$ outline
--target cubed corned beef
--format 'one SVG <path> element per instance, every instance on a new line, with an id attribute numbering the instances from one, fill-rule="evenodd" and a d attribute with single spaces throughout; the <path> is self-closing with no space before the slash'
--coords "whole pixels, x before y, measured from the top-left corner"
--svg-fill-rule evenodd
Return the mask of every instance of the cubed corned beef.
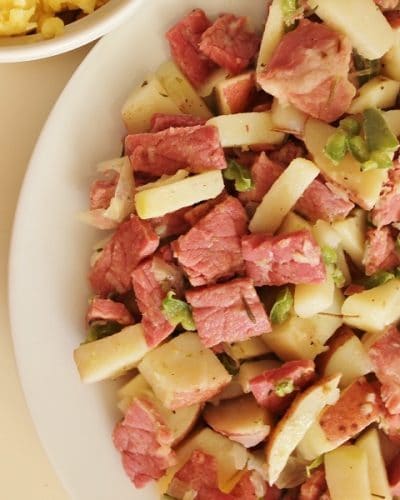
<path id="1" fill-rule="evenodd" d="M 309 231 L 301 230 L 291 233 L 274 236 L 267 234 L 258 234 L 246 235 L 242 237 L 242 250 L 248 276 L 253 279 L 256 286 L 270 285 L 277 286 L 290 283 L 294 284 L 307 283 L 322 283 L 326 277 L 325 267 L 323 263 L 320 249 Z"/>
<path id="2" fill-rule="evenodd" d="M 247 19 L 244 17 L 238 17 L 231 14 L 223 14 L 201 36 L 200 49 L 206 56 L 220 66 L 226 69 L 233 74 L 237 74 L 247 68 L 256 54 L 260 44 L 260 37 L 253 32 L 250 32 L 247 27 Z"/>
<path id="3" fill-rule="evenodd" d="M 395 240 L 387 226 L 380 229 L 373 228 L 367 229 L 366 238 L 365 251 L 363 259 L 363 263 L 365 266 L 365 271 L 366 275 L 371 275 L 380 270 L 389 270 L 400 264 L 400 259 L 397 253 Z"/>
<path id="4" fill-rule="evenodd" d="M 196 223 L 189 232 L 175 240 L 172 244 L 174 254 L 193 286 L 198 286 L 213 283 L 222 278 L 227 278 L 243 270 L 243 261 L 240 244 L 240 237 L 247 231 L 247 217 L 244 209 L 239 200 L 231 196 L 227 196 L 222 202 L 213 207 L 211 211 Z"/>
<path id="5" fill-rule="evenodd" d="M 116 425 L 113 434 L 114 445 L 121 454 L 122 462 L 126 472 L 136 487 L 143 487 L 151 480 L 160 478 L 168 467 L 174 465 L 176 461 L 175 454 L 171 447 L 173 439 L 172 431 L 166 425 L 162 417 L 151 403 L 144 398 L 136 398 L 129 407 L 123 420 Z"/>
<path id="6" fill-rule="evenodd" d="M 186 213 L 191 209 L 186 207 L 173 212 L 171 212 L 159 217 L 150 219 L 149 220 L 156 233 L 161 239 L 166 238 L 172 236 L 178 236 L 184 233 L 191 227 L 189 223 L 186 219 Z"/>
<path id="7" fill-rule="evenodd" d="M 279 148 L 275 150 L 270 151 L 269 158 L 273 161 L 281 164 L 282 166 L 287 167 L 291 162 L 293 160 L 300 157 L 307 158 L 307 153 L 302 143 L 294 142 L 292 140 L 288 140 L 286 143 Z"/>
<path id="8" fill-rule="evenodd" d="M 206 125 L 200 126 L 171 128 L 154 133 L 145 133 L 128 135 L 125 140 L 125 150 L 130 159 L 134 171 L 144 172 L 154 176 L 169 175 L 176 173 L 180 169 L 186 169 L 193 173 L 200 173 L 204 171 L 227 168 L 223 149 L 220 143 L 217 127 Z"/>
<path id="9" fill-rule="evenodd" d="M 217 205 L 225 199 L 227 195 L 225 191 L 224 191 L 215 198 L 198 204 L 198 205 L 191 207 L 185 212 L 184 217 L 190 226 L 194 226 L 198 222 L 205 216 Z"/>
<path id="10" fill-rule="evenodd" d="M 323 494 L 327 494 L 327 485 L 325 473 L 324 469 L 322 467 L 313 471 L 307 479 L 301 486 L 300 491 L 299 500 L 321 500 Z"/>
<path id="11" fill-rule="evenodd" d="M 380 228 L 381 227 L 396 222 L 400 222 L 400 166 L 399 162 L 396 162 L 393 167 L 389 170 L 388 179 L 383 188 L 378 201 L 371 212 L 371 219 L 373 223 Z"/>
<path id="12" fill-rule="evenodd" d="M 272 412 L 277 413 L 281 413 L 287 409 L 299 391 L 308 386 L 315 379 L 315 366 L 313 361 L 309 360 L 300 360 L 298 361 L 290 361 L 285 363 L 280 367 L 267 370 L 250 381 L 250 387 L 259 405 L 265 407 Z"/>
<path id="13" fill-rule="evenodd" d="M 188 290 L 185 297 L 192 307 L 193 316 L 199 336 L 204 346 L 211 347 L 223 342 L 232 342 L 243 341 L 271 330 L 270 322 L 251 280 L 246 278 L 240 278 L 225 283 Z"/>
<path id="14" fill-rule="evenodd" d="M 168 321 L 162 311 L 162 303 L 166 296 L 169 290 L 173 290 L 180 295 L 183 289 L 183 283 L 182 274 L 178 267 L 172 263 L 166 261 L 159 256 L 154 256 L 140 263 L 132 273 L 132 282 L 134 291 L 139 309 L 142 314 L 142 324 L 147 344 L 151 347 L 156 346 L 174 331 L 175 326 Z"/>
<path id="15" fill-rule="evenodd" d="M 169 44 L 172 56 L 178 66 L 194 86 L 198 87 L 204 82 L 215 68 L 215 64 L 200 51 L 199 47 L 201 36 L 211 25 L 210 21 L 201 9 L 195 9 L 178 22 L 165 34 Z"/>
<path id="16" fill-rule="evenodd" d="M 96 180 L 91 184 L 89 197 L 90 199 L 90 210 L 105 209 L 109 207 L 111 200 L 114 196 L 119 177 L 119 173 L 113 172 L 113 174 L 108 176 L 108 178 L 104 179 L 100 179 Z"/>
<path id="17" fill-rule="evenodd" d="M 171 127 L 183 127 L 200 125 L 204 125 L 206 121 L 204 118 L 200 118 L 195 116 L 183 114 L 182 115 L 178 115 L 159 113 L 155 113 L 151 119 L 151 128 L 150 132 L 155 133 L 167 129 Z"/>
<path id="18" fill-rule="evenodd" d="M 117 302 L 110 299 L 105 299 L 98 297 L 94 297 L 91 301 L 87 313 L 87 323 L 98 320 L 114 321 L 122 325 L 129 325 L 135 322 L 131 314 L 123 303 Z"/>
<path id="19" fill-rule="evenodd" d="M 150 255 L 157 249 L 160 240 L 149 222 L 144 221 L 133 215 L 130 219 L 122 223 L 117 229 L 110 240 L 108 241 L 100 255 L 91 268 L 89 272 L 89 281 L 94 292 L 99 295 L 104 296 L 114 292 L 121 294 L 131 290 L 131 274 L 133 270 L 141 260 Z"/>

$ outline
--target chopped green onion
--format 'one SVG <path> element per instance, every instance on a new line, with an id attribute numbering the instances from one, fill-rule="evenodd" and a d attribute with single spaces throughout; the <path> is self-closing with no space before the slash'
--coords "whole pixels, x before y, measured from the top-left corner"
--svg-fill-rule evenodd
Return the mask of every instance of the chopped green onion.
<path id="1" fill-rule="evenodd" d="M 394 274 L 386 271 L 377 271 L 377 272 L 371 275 L 370 277 L 366 278 L 363 284 L 367 289 L 375 288 L 376 287 L 384 284 L 394 278 L 395 276 Z"/>
<path id="2" fill-rule="evenodd" d="M 370 157 L 370 154 L 367 145 L 365 141 L 361 136 L 358 135 L 353 137 L 349 138 L 348 143 L 349 148 L 354 158 L 358 161 L 362 163 L 368 161 Z"/>
<path id="3" fill-rule="evenodd" d="M 348 149 L 348 139 L 346 134 L 343 131 L 339 130 L 330 136 L 324 149 L 324 153 L 331 159 L 333 163 L 337 164 L 342 161 L 346 154 Z"/>
<path id="4" fill-rule="evenodd" d="M 253 183 L 251 175 L 249 169 L 241 165 L 234 160 L 230 160 L 228 163 L 228 167 L 223 171 L 223 175 L 225 179 L 235 181 L 235 189 L 239 192 L 243 192 L 248 191 L 253 188 Z"/>
<path id="5" fill-rule="evenodd" d="M 378 167 L 378 165 L 376 161 L 371 160 L 367 160 L 361 164 L 361 171 L 365 172 L 371 170 L 377 169 Z"/>
<path id="6" fill-rule="evenodd" d="M 293 23 L 299 9 L 297 0 L 280 0 L 280 4 L 283 17 L 286 26 L 291 26 Z"/>
<path id="7" fill-rule="evenodd" d="M 166 297 L 162 303 L 162 310 L 165 316 L 171 324 L 175 326 L 180 323 L 185 330 L 192 331 L 196 329 L 194 321 L 192 315 L 190 307 L 186 302 L 178 299 L 174 298 L 176 292 L 169 291 Z"/>
<path id="8" fill-rule="evenodd" d="M 371 155 L 371 161 L 375 161 L 378 166 L 377 168 L 387 169 L 392 167 L 393 163 L 390 157 L 386 152 L 380 151 L 373 151 Z"/>
<path id="9" fill-rule="evenodd" d="M 359 134 L 361 130 L 361 126 L 359 122 L 355 119 L 351 117 L 346 117 L 340 121 L 339 126 L 343 131 L 351 137 L 355 136 Z"/>
<path id="10" fill-rule="evenodd" d="M 112 321 L 104 322 L 106 321 L 96 321 L 91 323 L 89 327 L 87 332 L 87 336 L 85 340 L 85 343 L 93 342 L 102 338 L 112 335 L 121 331 L 122 327 L 118 322 Z"/>
<path id="11" fill-rule="evenodd" d="M 282 397 L 292 393 L 295 390 L 293 380 L 289 379 L 283 379 L 276 384 L 274 391 L 277 396 Z"/>
<path id="12" fill-rule="evenodd" d="M 384 152 L 390 152 L 394 151 L 398 148 L 399 144 L 398 140 L 389 127 L 381 111 L 375 108 L 368 108 L 363 113 L 363 128 L 365 140 L 369 151 L 373 152 L 377 151 Z"/>
<path id="13" fill-rule="evenodd" d="M 326 265 L 333 265 L 337 263 L 337 254 L 336 250 L 332 247 L 331 247 L 327 245 L 322 247 L 321 252 L 323 260 Z"/>
<path id="14" fill-rule="evenodd" d="M 306 471 L 307 477 L 310 477 L 311 475 L 311 471 L 314 469 L 319 467 L 323 462 L 323 454 L 315 459 L 307 466 L 306 467 Z"/>
<path id="15" fill-rule="evenodd" d="M 336 268 L 332 270 L 331 275 L 333 280 L 335 284 L 338 288 L 342 288 L 345 284 L 346 279 L 341 270 L 337 268 Z"/>
<path id="16" fill-rule="evenodd" d="M 274 324 L 280 324 L 284 322 L 289 317 L 291 309 L 293 305 L 293 296 L 288 287 L 286 287 L 278 293 L 276 300 L 271 310 L 270 315 L 271 322 Z"/>
<path id="17" fill-rule="evenodd" d="M 234 359 L 224 352 L 217 354 L 217 356 L 220 362 L 221 362 L 228 373 L 233 376 L 238 374 L 239 373 L 240 365 L 237 360 Z"/>

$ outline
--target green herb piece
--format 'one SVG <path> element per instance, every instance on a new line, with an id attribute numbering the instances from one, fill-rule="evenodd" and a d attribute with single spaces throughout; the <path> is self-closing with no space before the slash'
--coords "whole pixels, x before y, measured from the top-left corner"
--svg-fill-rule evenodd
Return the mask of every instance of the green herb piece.
<path id="1" fill-rule="evenodd" d="M 249 169 L 241 165 L 234 160 L 230 160 L 228 163 L 228 167 L 223 171 L 223 175 L 225 179 L 235 181 L 235 189 L 239 192 L 243 192 L 248 191 L 253 188 L 253 183 L 251 175 Z"/>
<path id="2" fill-rule="evenodd" d="M 378 168 L 378 163 L 377 165 L 376 161 L 371 160 L 367 160 L 361 164 L 361 169 L 363 172 L 376 169 Z"/>
<path id="3" fill-rule="evenodd" d="M 194 321 L 192 315 L 190 307 L 186 302 L 178 299 L 174 298 L 176 292 L 169 291 L 166 297 L 162 303 L 162 310 L 165 316 L 171 324 L 175 326 L 180 323 L 185 330 L 192 331 L 196 329 Z"/>
<path id="4" fill-rule="evenodd" d="M 361 55 L 354 51 L 353 56 L 354 65 L 356 69 L 356 74 L 358 78 L 359 84 L 362 85 L 367 82 L 374 77 L 380 74 L 381 66 L 379 59 L 375 60 L 370 60 L 363 57 Z"/>
<path id="5" fill-rule="evenodd" d="M 270 312 L 270 319 L 273 324 L 280 324 L 287 320 L 290 314 L 291 309 L 293 305 L 293 296 L 288 287 L 284 287 L 278 294 L 275 302 Z"/>
<path id="6" fill-rule="evenodd" d="M 223 352 L 218 354 L 217 355 L 217 356 L 219 360 L 223 365 L 228 373 L 233 376 L 238 374 L 239 372 L 240 366 L 238 362 L 234 359 L 230 357 L 227 353 Z"/>
<path id="7" fill-rule="evenodd" d="M 323 454 L 315 459 L 307 466 L 306 467 L 306 471 L 307 477 L 310 477 L 311 475 L 311 471 L 314 469 L 319 467 L 323 462 Z"/>
<path id="8" fill-rule="evenodd" d="M 359 122 L 355 119 L 351 117 L 346 117 L 340 121 L 339 126 L 345 133 L 351 137 L 355 136 L 359 134 L 361 130 L 361 126 Z"/>
<path id="9" fill-rule="evenodd" d="M 342 161 L 346 154 L 348 150 L 348 140 L 347 136 L 343 131 L 339 130 L 330 136 L 324 149 L 324 153 L 331 159 L 333 163 L 337 164 Z"/>
<path id="10" fill-rule="evenodd" d="M 282 397 L 292 393 L 295 390 L 293 380 L 289 379 L 283 379 L 276 384 L 274 391 L 277 396 Z"/>
<path id="11" fill-rule="evenodd" d="M 336 268 L 332 270 L 331 275 L 335 285 L 339 288 L 342 288 L 345 284 L 346 279 L 341 270 L 337 268 Z"/>
<path id="12" fill-rule="evenodd" d="M 370 153 L 368 149 L 367 145 L 364 139 L 361 136 L 357 135 L 348 139 L 348 146 L 350 151 L 355 159 L 360 162 L 363 163 L 370 159 Z"/>
<path id="13" fill-rule="evenodd" d="M 369 151 L 373 152 L 377 151 L 384 152 L 393 152 L 398 148 L 399 143 L 396 137 L 390 129 L 381 111 L 375 108 L 368 108 L 363 113 L 363 128 L 365 140 Z"/>
<path id="14" fill-rule="evenodd" d="M 377 166 L 377 168 L 386 169 L 391 168 L 393 164 L 392 160 L 389 155 L 385 152 L 381 151 L 374 151 L 371 155 L 371 156 L 370 160 L 376 162 Z"/>
<path id="15" fill-rule="evenodd" d="M 92 342 L 108 336 L 112 335 L 121 331 L 122 327 L 118 322 L 112 321 L 104 322 L 106 321 L 96 321 L 91 323 L 89 327 L 87 332 L 87 336 L 85 342 L 86 343 Z"/>
<path id="16" fill-rule="evenodd" d="M 323 260 L 326 265 L 333 265 L 337 263 L 337 254 L 336 250 L 332 247 L 331 247 L 327 245 L 322 247 L 321 252 Z"/>
<path id="17" fill-rule="evenodd" d="M 386 271 L 377 271 L 377 272 L 373 274 L 369 277 L 365 279 L 365 280 L 362 284 L 368 289 L 374 288 L 378 286 L 382 285 L 394 278 L 395 276 L 394 274 Z"/>
<path id="18" fill-rule="evenodd" d="M 299 9 L 297 0 L 280 0 L 280 4 L 283 17 L 285 24 L 290 27 L 294 22 L 294 21 Z"/>

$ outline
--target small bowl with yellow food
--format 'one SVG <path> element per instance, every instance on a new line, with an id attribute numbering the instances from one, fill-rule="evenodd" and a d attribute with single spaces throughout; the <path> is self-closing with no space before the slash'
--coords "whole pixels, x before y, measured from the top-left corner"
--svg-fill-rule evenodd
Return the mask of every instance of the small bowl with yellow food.
<path id="1" fill-rule="evenodd" d="M 127 19 L 141 0 L 0 0 L 0 63 L 18 62 L 44 58 L 52 56 L 78 48 L 104 35 L 112 30 Z"/>

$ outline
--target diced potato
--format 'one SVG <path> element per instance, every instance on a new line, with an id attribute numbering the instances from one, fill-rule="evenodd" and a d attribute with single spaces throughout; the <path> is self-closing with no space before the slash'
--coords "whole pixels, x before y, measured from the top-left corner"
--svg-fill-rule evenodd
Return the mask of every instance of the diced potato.
<path id="1" fill-rule="evenodd" d="M 400 81 L 400 32 L 395 30 L 395 42 L 393 46 L 383 57 L 381 61 L 382 65 L 382 71 L 384 75 L 395 80 Z"/>
<path id="2" fill-rule="evenodd" d="M 361 268 L 363 267 L 362 261 L 363 259 L 365 248 L 365 240 L 367 224 L 366 212 L 360 209 L 356 209 L 351 216 L 342 221 L 338 221 L 333 224 L 335 231 L 340 235 L 342 247 L 356 265 Z"/>
<path id="3" fill-rule="evenodd" d="M 280 0 L 273 0 L 269 10 L 269 15 L 265 27 L 260 49 L 257 62 L 257 72 L 261 71 L 267 66 L 271 59 L 273 54 L 285 32 L 285 26 L 281 7 Z"/>
<path id="4" fill-rule="evenodd" d="M 198 202 L 214 198 L 224 190 L 224 182 L 221 170 L 214 170 L 188 177 L 182 180 L 137 192 L 135 196 L 135 205 L 138 216 L 143 219 L 147 219 L 161 216 L 167 213 L 175 211 L 181 208 L 191 206 Z"/>
<path id="5" fill-rule="evenodd" d="M 117 377 L 135 367 L 150 350 L 146 342 L 141 324 L 135 324 L 124 328 L 119 332 L 110 336 L 89 343 L 81 344 L 74 352 L 74 359 L 78 369 L 82 382 L 86 383 L 97 382 L 105 379 Z"/>
<path id="6" fill-rule="evenodd" d="M 240 91 L 244 83 L 245 88 L 255 89 L 255 78 L 253 70 L 233 77 L 225 79 L 217 84 L 215 89 L 219 114 L 223 114 L 227 115 L 245 110 L 248 106 L 249 96 L 252 96 L 250 91 L 246 96 L 246 93 L 242 95 Z M 237 107 L 243 108 L 235 110 L 231 108 L 232 100 Z"/>
<path id="7" fill-rule="evenodd" d="M 345 34 L 350 40 L 354 48 L 364 57 L 368 59 L 377 59 L 382 57 L 394 44 L 394 39 L 393 30 L 373 0 L 309 0 L 309 7 L 316 10 L 316 14 L 330 27 Z"/>
<path id="8" fill-rule="evenodd" d="M 207 119 L 213 115 L 204 102 L 190 83 L 173 61 L 167 61 L 160 66 L 156 72 L 156 76 L 159 80 L 169 96 L 174 102 L 182 113 L 189 114 Z"/>
<path id="9" fill-rule="evenodd" d="M 267 370 L 277 368 L 281 365 L 278 361 L 269 359 L 271 360 L 264 360 L 249 362 L 245 362 L 240 366 L 240 370 L 238 375 L 238 379 L 245 394 L 251 392 L 250 385 L 250 381 Z"/>
<path id="10" fill-rule="evenodd" d="M 334 296 L 334 300 L 330 308 L 325 311 L 310 318 L 301 318 L 294 314 L 291 315 L 288 320 L 281 324 L 273 326 L 272 332 L 263 334 L 263 339 L 269 348 L 274 352 L 282 359 L 286 361 L 301 359 L 313 359 L 327 348 L 324 346 L 327 341 L 342 324 L 341 310 L 344 298 L 340 290 L 336 288 Z"/>
<path id="11" fill-rule="evenodd" d="M 239 398 L 229 400 L 221 402 L 218 406 L 207 406 L 203 413 L 204 418 L 208 425 L 216 431 L 234 441 L 238 442 L 247 448 L 255 446 L 265 439 L 269 433 L 273 423 L 272 415 L 267 410 L 259 406 L 252 395 L 246 395 Z"/>
<path id="12" fill-rule="evenodd" d="M 295 158 L 275 182 L 271 188 L 264 197 L 249 224 L 249 228 L 252 233 L 258 233 L 262 232 L 269 233 L 273 233 L 278 229 L 286 215 L 293 207 L 313 180 L 319 175 L 319 169 L 311 161 L 301 158 Z"/>
<path id="13" fill-rule="evenodd" d="M 284 141 L 285 134 L 274 131 L 270 111 L 256 112 L 241 113 L 226 115 L 222 115 L 209 119 L 207 124 L 217 127 L 222 147 L 232 147 L 247 146 L 261 144 L 279 145 Z"/>
<path id="14" fill-rule="evenodd" d="M 363 330 L 373 332 L 382 330 L 387 326 L 400 320 L 400 279 L 392 279 L 386 283 L 377 287 L 347 297 L 342 307 L 343 321 L 350 326 Z"/>
<path id="15" fill-rule="evenodd" d="M 318 421 L 315 421 L 309 428 L 297 447 L 296 451 L 299 456 L 305 460 L 312 461 L 324 454 L 338 447 L 341 443 L 334 442 L 327 439 L 324 431 Z"/>
<path id="16" fill-rule="evenodd" d="M 324 457 L 325 470 L 328 489 L 332 500 L 365 500 L 371 498 L 371 492 L 368 473 L 368 467 L 367 454 L 357 446 L 351 445 L 345 445 L 327 453 Z"/>
<path id="17" fill-rule="evenodd" d="M 294 212 L 290 211 L 285 218 L 283 222 L 278 231 L 278 234 L 282 234 L 289 233 L 305 229 L 311 231 L 313 226 L 306 220 Z"/>
<path id="18" fill-rule="evenodd" d="M 217 68 L 197 90 L 198 95 L 203 98 L 210 96 L 214 90 L 217 85 L 225 80 L 230 77 L 230 73 L 226 69 L 222 68 Z"/>
<path id="19" fill-rule="evenodd" d="M 181 112 L 176 104 L 168 95 L 165 89 L 156 77 L 150 75 L 143 83 L 134 89 L 125 102 L 122 108 L 122 118 L 129 133 L 133 133 L 148 132 L 150 128 L 150 121 L 154 113 L 181 114 Z"/>
<path id="20" fill-rule="evenodd" d="M 400 110 L 396 109 L 395 110 L 391 110 L 383 112 L 384 116 L 385 119 L 389 127 L 395 136 L 399 137 L 400 135 Z"/>
<path id="21" fill-rule="evenodd" d="M 349 113 L 354 114 L 362 113 L 365 109 L 373 107 L 384 109 L 389 108 L 394 106 L 400 89 L 400 82 L 382 76 L 378 76 L 365 83 L 359 90 L 359 95 L 354 98 L 348 111 Z"/>
<path id="22" fill-rule="evenodd" d="M 216 396 L 209 400 L 210 403 L 217 405 L 222 401 L 237 398 L 245 394 L 239 381 L 238 375 L 234 375 L 229 383 L 229 384 L 224 387 L 221 392 L 219 392 Z"/>
<path id="23" fill-rule="evenodd" d="M 167 408 L 174 409 L 184 406 L 188 406 L 187 401 L 197 401 L 209 399 L 230 382 L 231 377 L 220 362 L 213 352 L 202 345 L 197 334 L 186 332 L 158 347 L 144 357 L 138 368 L 152 388 L 155 394 Z"/>
<path id="24" fill-rule="evenodd" d="M 371 499 L 375 497 L 387 500 L 392 500 L 392 496 L 389 484 L 384 460 L 382 455 L 378 432 L 376 428 L 371 428 L 365 432 L 362 436 L 357 439 L 355 445 L 365 452 L 367 456 L 368 466 L 368 473 L 371 492 L 372 496 Z"/>
<path id="25" fill-rule="evenodd" d="M 341 372 L 342 376 L 339 387 L 343 388 L 347 386 L 356 379 L 372 371 L 371 363 L 365 349 L 357 336 L 352 331 L 348 329 L 332 340 L 329 344 L 329 350 L 321 355 L 319 362 L 320 369 L 324 375 L 332 375 Z"/>
<path id="26" fill-rule="evenodd" d="M 231 345 L 231 352 L 234 358 L 238 360 L 245 360 L 261 356 L 269 353 L 270 351 L 261 337 L 252 337 L 244 341 L 238 342 Z"/>
<path id="27" fill-rule="evenodd" d="M 317 284 L 299 284 L 295 286 L 294 299 L 294 310 L 297 315 L 302 318 L 308 318 L 326 310 L 332 305 L 335 288 L 334 282 L 330 274 L 328 273 L 324 282 Z"/>
<path id="28" fill-rule="evenodd" d="M 337 387 L 341 375 L 332 377 L 325 377 L 306 390 L 302 393 L 298 395 L 288 410 L 278 423 L 267 442 L 266 455 L 269 483 L 274 484 L 285 466 L 291 454 L 301 441 L 307 431 L 325 406 L 336 402 L 339 396 L 339 391 Z"/>
<path id="29" fill-rule="evenodd" d="M 132 378 L 129 382 L 125 383 L 117 392 L 117 397 L 119 401 L 126 399 L 131 399 L 135 397 L 139 397 L 146 394 L 153 396 L 154 394 L 150 386 L 142 375 L 138 374 Z M 125 412 L 125 408 L 121 411 Z"/>
<path id="30" fill-rule="evenodd" d="M 307 117 L 307 115 L 290 104 L 281 102 L 276 98 L 274 98 L 271 110 L 274 129 L 286 133 L 302 137 L 304 132 L 304 128 Z"/>
<path id="31" fill-rule="evenodd" d="M 360 165 L 351 154 L 347 154 L 339 165 L 335 165 L 324 153 L 324 149 L 330 136 L 336 132 L 335 128 L 321 121 L 314 119 L 308 119 L 305 126 L 304 141 L 317 166 L 320 168 L 324 175 L 342 187 L 352 195 L 352 199 L 358 203 L 365 209 L 370 210 L 378 200 L 383 184 L 387 178 L 387 172 L 383 169 L 376 169 L 363 172 L 360 171 Z"/>
<path id="32" fill-rule="evenodd" d="M 177 454 L 177 464 L 169 469 L 163 478 L 160 479 L 158 484 L 162 494 L 165 493 L 174 475 L 184 464 L 190 457 L 193 451 L 200 450 L 214 457 L 217 463 L 217 470 L 218 484 L 219 488 L 228 493 L 230 487 L 234 487 L 235 484 L 234 479 L 238 472 L 244 469 L 249 456 L 247 450 L 241 445 L 207 428 L 198 432 L 185 441 L 183 445 L 176 450 Z"/>

